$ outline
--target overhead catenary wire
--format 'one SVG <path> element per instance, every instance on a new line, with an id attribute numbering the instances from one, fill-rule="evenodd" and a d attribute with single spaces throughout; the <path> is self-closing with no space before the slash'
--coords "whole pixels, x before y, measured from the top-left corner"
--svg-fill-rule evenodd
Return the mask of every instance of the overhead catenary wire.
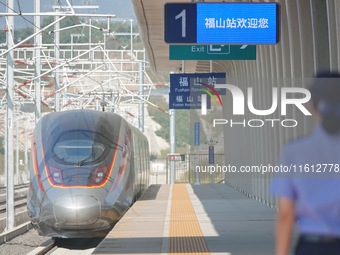
<path id="1" fill-rule="evenodd" d="M 49 69 L 53 71 L 54 66 L 65 62 L 66 67 L 69 63 L 71 67 L 72 70 L 71 61 L 72 60 L 66 59 L 64 58 L 65 54 L 67 57 L 67 50 L 66 52 L 62 46 L 58 43 L 58 52 L 61 52 L 62 57 L 57 57 L 57 61 L 52 58 L 45 62 L 45 63 L 49 64 Z M 77 24 L 79 21 L 79 17 L 77 20 L 76 16 L 69 13 L 66 5 L 60 7 L 62 8 L 60 9 L 64 10 L 63 14 L 65 14 L 65 17 L 69 17 L 73 24 L 75 24 L 79 25 L 77 29 L 77 31 L 83 32 L 84 28 L 85 30 L 86 24 Z M 93 83 L 98 84 L 102 89 L 103 85 L 107 90 L 107 86 L 104 85 L 107 84 L 113 79 L 117 79 L 121 80 L 121 77 L 114 77 L 112 78 L 110 75 L 110 80 L 108 81 L 102 82 L 98 82 L 93 76 L 89 76 L 88 79 L 91 80 L 90 83 L 93 84 Z M 38 31 L 41 33 L 50 37 L 50 38 L 54 38 L 55 37 L 51 31 L 51 26 L 54 26 L 50 24 L 49 23 L 49 28 L 44 27 L 42 31 Z M 37 78 L 31 77 L 33 78 L 29 77 L 29 73 L 27 73 L 26 77 L 22 77 L 20 85 L 25 84 L 32 84 L 32 81 Z M 28 65 L 30 65 L 26 67 L 31 70 L 34 66 L 34 58 L 29 57 L 31 58 L 27 59 L 23 59 L 25 60 L 20 62 L 20 63 Z M 12 9 L 16 9 L 16 15 L 20 16 L 21 18 L 25 18 L 25 13 L 22 12 L 25 11 L 21 8 L 22 6 L 22 1 L 19 10 L 19 11 L 15 8 Z M 28 91 L 24 88 L 22 88 L 26 98 L 32 98 L 32 92 L 31 87 Z M 115 66 L 111 61 L 109 58 L 109 55 L 104 52 L 106 64 L 108 60 L 108 62 L 110 66 L 114 68 Z M 45 47 L 49 47 L 52 45 L 57 45 L 54 40 L 51 41 L 54 43 L 42 45 L 36 45 L 32 44 L 31 46 L 35 47 L 39 47 L 41 46 Z M 108 29 L 105 29 L 105 27 L 100 28 L 102 29 L 98 28 L 103 32 L 109 34 L 110 32 L 115 33 L 116 31 L 113 32 Z M 28 40 L 32 38 L 33 36 L 31 38 L 20 41 L 20 44 L 16 45 L 15 46 L 19 47 L 23 45 L 24 40 Z M 33 23 L 29 20 L 27 20 L 27 23 L 29 23 L 36 27 Z M 5 0 L 1 0 L 0 4 L 4 5 Z M 59 16 L 57 15 L 62 12 L 57 12 L 53 15 L 55 16 Z M 83 15 L 83 17 L 88 16 L 95 16 L 91 14 L 89 15 Z M 133 73 L 133 75 L 129 76 L 131 80 L 131 82 L 134 75 Z M 108 89 L 113 88 L 115 91 L 115 88 L 110 85 Z M 123 86 L 126 84 L 123 80 L 122 84 Z M 50 65 L 50 61 L 51 61 L 55 63 Z M 64 72 L 69 72 L 66 68 Z M 123 73 L 121 75 L 125 76 L 127 74 Z M 130 93 L 133 94 L 133 88 Z M 20 5 L 19 0 L 16 0 L 18 3 Z M 97 17 L 103 17 L 103 15 L 101 15 Z M 110 15 L 110 17 L 114 17 L 114 15 Z M 50 57 L 46 54 L 46 58 Z M 56 71 L 56 73 L 61 73 L 58 71 Z M 68 82 L 64 83 L 68 85 Z M 134 97 L 137 98 L 142 99 L 139 97 Z M 1 53 L 6 54 L 6 53 L 1 52 Z M 47 13 L 44 13 L 45 16 Z M 117 29 L 112 29 L 115 30 L 119 30 Z M 95 45 L 99 45 L 97 44 L 92 44 Z M 101 50 L 103 50 L 102 48 L 101 46 Z M 118 93 L 118 97 L 120 97 L 119 95 Z M 72 29 L 71 26 L 70 29 Z M 104 59 L 101 60 L 104 61 Z M 147 100 L 144 101 L 147 102 Z M 30 81 L 28 82 L 25 81 Z M 119 87 L 121 86 L 120 84 Z M 16 88 L 18 87 L 17 85 Z"/>
<path id="2" fill-rule="evenodd" d="M 45 32 L 48 28 L 64 19 L 67 16 L 61 16 L 60 18 L 41 29 L 40 27 L 39 27 L 31 21 L 24 17 L 24 15 L 21 10 L 20 4 L 21 3 L 17 2 L 19 7 L 19 12 L 17 12 L 6 4 L 4 2 L 0 1 L 0 5 L 1 4 L 10 10 L 17 15 L 21 16 L 24 20 L 28 22 L 35 27 L 39 29 L 39 32 L 35 33 L 32 35 L 22 40 L 17 44 L 10 48 L 4 51 L 0 54 L 0 58 L 12 50 L 16 48 L 21 46 L 21 45 L 37 35 L 37 34 L 42 33 L 43 33 L 53 39 L 50 32 Z M 63 53 L 60 49 L 58 45 L 52 40 L 54 45 L 62 56 L 60 57 L 66 61 L 64 62 L 68 62 L 63 55 Z M 58 1 L 61 10 L 64 10 L 63 14 L 67 13 L 66 7 L 63 6 L 60 1 Z M 77 24 L 74 20 L 75 15 L 74 17 L 73 15 L 70 19 L 75 26 Z M 84 26 L 82 30 L 82 31 L 77 27 L 76 29 L 80 32 L 83 32 L 84 28 Z M 111 15 L 112 17 L 116 15 Z M 74 14 L 74 11 L 71 12 Z"/>
<path id="3" fill-rule="evenodd" d="M 65 18 L 67 16 L 62 16 L 57 22 L 55 21 L 48 25 L 43 28 L 38 27 L 31 21 L 24 16 L 21 10 L 21 7 L 19 7 L 19 12 L 17 12 L 12 8 L 10 7 L 5 3 L 1 1 L 0 0 L 0 4 L 1 4 L 10 10 L 17 15 L 23 18 L 25 22 L 27 22 L 32 25 L 32 26 L 42 30 L 39 32 L 43 33 L 53 39 L 53 37 L 47 32 L 45 32 L 46 29 L 58 22 L 59 22 Z M 18 47 L 23 43 L 26 42 L 32 38 L 37 34 L 35 32 L 34 34 L 26 38 L 18 43 L 19 44 L 14 45 L 14 48 L 8 49 L 0 54 L 0 58 L 1 57 L 6 54 L 10 51 Z M 56 44 L 55 46 L 59 48 L 58 44 L 57 46 Z M 18 1 L 20 0 L 16 0 Z M 60 52 L 60 49 L 59 50 Z"/>
<path id="4" fill-rule="evenodd" d="M 34 27 L 41 29 L 41 33 L 43 33 L 48 36 L 54 41 L 52 36 L 51 33 L 47 32 L 46 29 L 51 26 L 52 23 L 55 24 L 56 22 L 57 21 L 53 22 L 43 28 L 38 27 L 30 20 L 25 17 L 26 16 L 33 16 L 37 15 L 44 16 L 61 16 L 61 17 L 60 21 L 67 17 L 71 17 L 72 22 L 75 24 L 74 20 L 72 20 L 72 18 L 77 17 L 77 18 L 82 17 L 104 17 L 102 16 L 114 18 L 116 15 L 109 14 L 105 15 L 101 14 L 75 14 L 73 8 L 71 13 L 66 10 L 66 7 L 61 4 L 60 0 L 58 1 L 60 4 L 60 9 L 65 11 L 60 13 L 56 12 L 34 13 L 23 13 L 20 7 L 19 12 L 12 8 L 2 1 L 0 1 L 0 4 L 4 6 L 13 12 L 14 13 L 0 13 L 0 16 L 5 16 L 10 15 L 19 16 Z M 35 36 L 35 34 L 28 37 L 21 41 L 22 44 Z M 7 53 L 13 49 L 8 49 L 7 51 L 0 53 L 0 57 Z M 62 52 L 58 45 L 53 42 L 53 43 L 58 49 L 61 54 Z M 19 43 L 15 45 L 15 48 L 19 46 L 20 45 Z M 72 5 L 68 6 L 72 8 Z M 68 0 L 67 3 L 69 3 Z M 64 58 L 64 56 L 61 57 Z"/>

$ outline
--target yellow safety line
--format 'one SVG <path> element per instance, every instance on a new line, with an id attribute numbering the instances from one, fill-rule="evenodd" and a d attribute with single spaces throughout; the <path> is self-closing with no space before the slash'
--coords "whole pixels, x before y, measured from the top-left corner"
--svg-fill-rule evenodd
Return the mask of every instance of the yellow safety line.
<path id="1" fill-rule="evenodd" d="M 169 254 L 174 254 L 178 255 L 183 254 L 210 254 L 209 250 L 208 248 L 198 221 L 193 207 L 185 184 L 174 184 L 173 187 L 171 205 L 170 228 L 170 241 Z"/>

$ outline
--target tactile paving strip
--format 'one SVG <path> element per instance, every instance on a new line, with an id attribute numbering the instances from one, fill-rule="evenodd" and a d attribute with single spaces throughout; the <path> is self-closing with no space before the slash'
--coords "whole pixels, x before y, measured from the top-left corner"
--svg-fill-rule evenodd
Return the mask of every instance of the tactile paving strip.
<path id="1" fill-rule="evenodd" d="M 171 205 L 170 230 L 170 241 L 169 254 L 174 254 L 178 255 L 183 254 L 210 254 L 209 250 L 208 248 L 198 221 L 193 207 L 185 184 L 177 184 L 173 185 Z"/>

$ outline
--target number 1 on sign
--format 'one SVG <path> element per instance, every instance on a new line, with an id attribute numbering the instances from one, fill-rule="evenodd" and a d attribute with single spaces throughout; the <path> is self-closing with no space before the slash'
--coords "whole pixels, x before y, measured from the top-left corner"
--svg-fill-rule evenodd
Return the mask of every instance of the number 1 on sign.
<path id="1" fill-rule="evenodd" d="M 182 18 L 182 38 L 185 38 L 186 36 L 186 9 L 182 9 L 184 10 L 181 12 L 176 16 L 175 17 L 176 20 L 180 18 Z"/>

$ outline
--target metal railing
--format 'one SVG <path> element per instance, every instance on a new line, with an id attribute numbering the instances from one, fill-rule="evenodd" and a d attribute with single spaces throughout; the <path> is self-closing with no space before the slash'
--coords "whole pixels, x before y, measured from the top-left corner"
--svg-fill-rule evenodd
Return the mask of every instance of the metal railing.
<path id="1" fill-rule="evenodd" d="M 220 167 L 224 166 L 224 154 L 214 154 L 214 164 L 209 164 L 209 153 L 196 153 L 194 154 L 185 154 L 185 161 L 175 161 L 175 179 L 176 183 L 190 183 L 195 184 L 202 183 L 200 184 L 211 183 L 220 183 L 224 182 L 224 175 L 223 171 L 219 171 Z M 170 161 L 167 157 L 166 170 L 166 183 L 170 183 Z"/>

